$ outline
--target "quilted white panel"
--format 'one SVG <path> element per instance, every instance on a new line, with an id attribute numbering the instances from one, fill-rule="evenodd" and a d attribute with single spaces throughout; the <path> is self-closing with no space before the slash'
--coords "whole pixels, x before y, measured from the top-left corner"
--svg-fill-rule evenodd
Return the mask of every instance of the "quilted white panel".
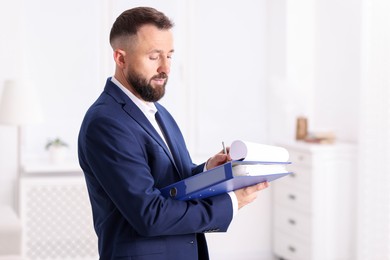
<path id="1" fill-rule="evenodd" d="M 97 248 L 97 238 L 93 229 L 92 214 L 84 178 L 81 176 L 61 177 L 55 176 L 44 176 L 42 177 L 24 177 L 21 181 L 21 216 L 23 227 L 23 254 L 30 259 L 46 259 L 50 260 L 61 259 L 98 259 Z"/>

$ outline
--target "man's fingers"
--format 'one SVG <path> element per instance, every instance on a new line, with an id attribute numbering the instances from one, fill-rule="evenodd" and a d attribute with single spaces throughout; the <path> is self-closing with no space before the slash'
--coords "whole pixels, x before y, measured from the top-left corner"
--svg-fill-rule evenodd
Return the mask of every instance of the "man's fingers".
<path id="1" fill-rule="evenodd" d="M 262 182 L 264 183 L 260 183 L 256 185 L 257 191 L 263 190 L 264 189 L 268 187 L 269 187 L 269 183 L 267 182 Z"/>
<path id="2" fill-rule="evenodd" d="M 258 184 L 237 190 L 235 192 L 238 202 L 239 208 L 241 208 L 246 205 L 252 202 L 256 199 L 258 191 L 262 190 L 268 187 L 269 185 L 269 183 L 268 182 L 264 182 Z"/>
<path id="3" fill-rule="evenodd" d="M 263 182 L 252 186 L 247 186 L 249 187 L 244 188 L 244 190 L 248 195 L 255 192 L 262 190 L 268 187 L 269 185 L 269 183 L 267 182 Z"/>

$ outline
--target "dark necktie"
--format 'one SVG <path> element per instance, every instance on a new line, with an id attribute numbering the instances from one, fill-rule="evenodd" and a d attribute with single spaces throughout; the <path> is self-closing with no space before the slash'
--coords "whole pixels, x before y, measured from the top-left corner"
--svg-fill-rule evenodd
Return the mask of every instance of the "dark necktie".
<path id="1" fill-rule="evenodd" d="M 158 124 L 164 137 L 165 141 L 166 145 L 167 144 L 169 152 L 170 152 L 172 157 L 174 161 L 176 166 L 180 165 L 180 157 L 176 148 L 175 144 L 172 143 L 172 139 L 171 141 L 169 135 L 168 137 L 167 129 L 159 113 L 160 112 L 156 112 L 155 117 Z M 180 170 L 180 168 L 177 169 Z"/>

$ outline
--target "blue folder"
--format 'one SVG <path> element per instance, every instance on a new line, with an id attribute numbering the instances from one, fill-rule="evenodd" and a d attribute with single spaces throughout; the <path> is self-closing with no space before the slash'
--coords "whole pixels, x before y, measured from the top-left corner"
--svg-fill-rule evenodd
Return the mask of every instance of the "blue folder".
<path id="1" fill-rule="evenodd" d="M 233 165 L 238 164 L 288 164 L 291 162 L 259 162 L 237 161 L 231 161 L 207 171 L 203 172 L 180 181 L 165 187 L 160 190 L 162 195 L 167 198 L 172 198 L 178 200 L 187 200 L 200 199 L 218 195 L 224 193 L 263 182 L 269 182 L 285 176 L 291 173 L 287 171 L 279 173 L 275 173 L 256 176 L 233 176 Z"/>

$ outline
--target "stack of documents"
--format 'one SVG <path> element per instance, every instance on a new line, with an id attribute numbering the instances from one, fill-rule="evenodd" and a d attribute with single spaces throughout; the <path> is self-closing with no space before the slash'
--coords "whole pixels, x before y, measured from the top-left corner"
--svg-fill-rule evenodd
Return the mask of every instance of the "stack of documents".
<path id="1" fill-rule="evenodd" d="M 286 163 L 279 163 L 275 164 L 271 163 L 249 162 L 244 161 L 242 162 L 237 162 L 232 164 L 233 176 L 257 176 L 273 174 L 282 173 L 287 172 L 286 165 Z"/>
<path id="2" fill-rule="evenodd" d="M 234 141 L 230 147 L 230 155 L 233 160 L 217 167 L 175 183 L 160 190 L 163 196 L 179 200 L 186 200 L 206 198 L 263 182 L 269 182 L 292 173 L 286 170 L 286 165 L 291 164 L 288 161 L 289 155 L 287 150 L 281 147 L 253 143 L 241 141 Z"/>
<path id="3" fill-rule="evenodd" d="M 267 162 L 287 162 L 289 158 L 289 153 L 285 148 L 276 146 L 255 143 L 251 142 L 247 142 L 239 140 L 236 140 L 231 144 L 229 153 L 232 160 L 258 161 Z"/>

